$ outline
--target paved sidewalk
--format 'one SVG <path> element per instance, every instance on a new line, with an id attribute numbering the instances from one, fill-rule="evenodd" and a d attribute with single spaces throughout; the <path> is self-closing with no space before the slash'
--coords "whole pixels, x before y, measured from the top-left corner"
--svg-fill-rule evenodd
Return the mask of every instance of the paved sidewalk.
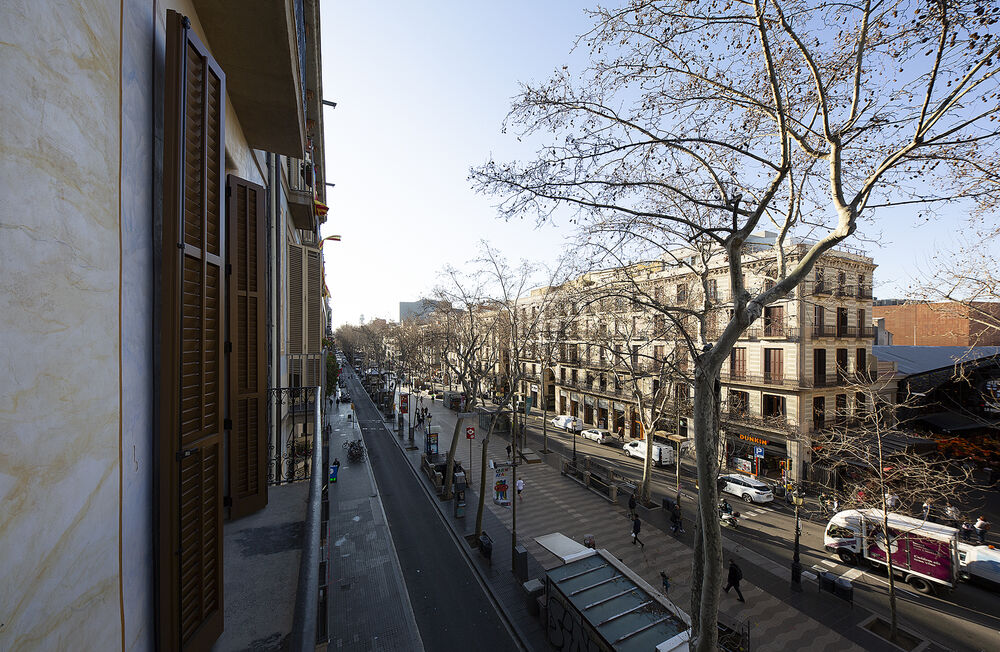
<path id="1" fill-rule="evenodd" d="M 664 569 L 671 578 L 670 598 L 685 611 L 689 610 L 692 549 L 684 541 L 666 533 L 669 519 L 661 510 L 643 510 L 642 547 L 631 545 L 630 526 L 623 509 L 563 475 L 547 463 L 519 465 L 518 477 L 525 480 L 525 489 L 517 510 L 518 541 L 530 552 L 529 578 L 542 576 L 543 569 L 559 564 L 558 560 L 535 542 L 534 537 L 558 531 L 581 543 L 586 535 L 594 535 L 598 547 L 607 549 L 653 586 L 660 586 L 659 572 Z M 872 614 L 826 593 L 818 594 L 815 582 L 805 581 L 803 593 L 793 593 L 790 589 L 789 570 L 724 538 L 725 558 L 735 555 L 744 571 L 743 591 L 748 602 L 739 604 L 734 595 L 723 595 L 719 621 L 737 629 L 749 623 L 752 650 L 888 650 L 897 649 L 857 626 Z M 493 504 L 488 494 L 483 527 L 495 541 L 492 568 L 471 549 L 484 576 L 528 648 L 547 649 L 541 624 L 527 612 L 521 589 L 510 570 L 510 534 L 513 518 L 511 509 Z M 439 450 L 446 453 L 451 442 L 456 416 L 439 402 L 431 404 L 425 395 L 423 405 L 431 408 L 434 424 L 441 426 Z M 481 443 L 478 439 L 471 450 L 475 461 L 470 465 L 468 442 L 463 438 L 457 446 L 457 458 L 473 476 L 470 495 L 479 489 Z M 470 498 L 467 516 L 461 520 L 451 517 L 451 504 L 434 500 L 457 533 L 464 535 L 474 530 L 477 498 Z M 426 488 L 431 485 L 419 471 L 420 453 L 423 448 L 423 432 L 418 428 L 414 437 L 419 451 L 405 452 L 405 434 L 394 436 Z M 507 439 L 494 437 L 489 446 L 489 459 L 505 461 Z M 941 649 L 931 645 L 923 650 Z M 689 494 L 687 505 L 693 504 Z"/>
<path id="2" fill-rule="evenodd" d="M 342 446 L 343 442 L 361 437 L 355 421 L 346 419 L 351 410 L 343 405 L 336 411 L 330 410 L 328 422 L 332 427 L 330 456 L 341 461 L 337 483 L 329 483 L 331 566 L 329 573 L 330 649 L 409 651 L 422 652 L 423 647 L 381 501 L 377 491 L 368 461 L 350 463 Z"/>

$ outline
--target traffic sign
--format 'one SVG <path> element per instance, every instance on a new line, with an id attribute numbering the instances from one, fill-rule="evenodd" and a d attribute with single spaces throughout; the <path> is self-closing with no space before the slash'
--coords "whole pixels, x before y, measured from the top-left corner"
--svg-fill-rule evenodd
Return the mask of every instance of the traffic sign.
<path id="1" fill-rule="evenodd" d="M 471 440 L 475 438 L 475 427 L 473 426 L 467 426 L 465 430 L 466 434 L 466 438 Z"/>
<path id="2" fill-rule="evenodd" d="M 764 448 L 762 447 L 756 446 L 758 447 L 754 447 L 754 456 L 757 458 L 763 458 L 764 456 Z"/>

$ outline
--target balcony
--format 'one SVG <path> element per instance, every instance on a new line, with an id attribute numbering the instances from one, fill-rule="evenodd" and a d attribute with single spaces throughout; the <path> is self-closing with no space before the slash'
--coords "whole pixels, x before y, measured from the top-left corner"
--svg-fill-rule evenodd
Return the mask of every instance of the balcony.
<path id="1" fill-rule="evenodd" d="M 816 296 L 831 295 L 833 292 L 833 286 L 822 281 L 812 281 L 807 287 L 807 289 L 811 295 Z"/>
<path id="2" fill-rule="evenodd" d="M 734 371 L 724 370 L 720 372 L 720 380 L 725 383 L 758 386 L 797 387 L 801 384 L 798 377 L 786 375 L 779 373 L 766 372 L 761 374 L 753 374 L 742 371 Z"/>
<path id="3" fill-rule="evenodd" d="M 268 415 L 282 414 L 282 428 L 271 427 L 268 461 L 266 475 L 267 505 L 254 513 L 227 521 L 223 526 L 224 558 L 225 628 L 214 649 L 247 649 L 255 642 L 277 633 L 293 642 L 290 649 L 310 649 L 326 643 L 329 637 L 326 598 L 328 591 L 326 584 L 329 546 L 326 538 L 328 509 L 325 472 L 314 473 L 314 469 L 326 469 L 329 458 L 328 444 L 320 425 L 323 421 L 322 402 L 315 399 L 321 388 L 280 388 L 269 391 Z M 298 592 L 297 587 L 310 587 Z"/>
<path id="4" fill-rule="evenodd" d="M 811 329 L 813 339 L 820 338 L 833 338 L 837 337 L 837 330 L 836 326 L 820 324 L 818 325 L 813 325 Z"/>
<path id="5" fill-rule="evenodd" d="M 721 420 L 725 423 L 741 426 L 746 426 L 761 430 L 776 432 L 787 435 L 791 435 L 798 432 L 796 426 L 788 421 L 787 417 L 783 416 L 767 416 L 753 415 L 744 411 L 723 409 L 721 413 Z"/>
<path id="6" fill-rule="evenodd" d="M 287 156 L 285 160 L 285 177 L 287 181 L 287 197 L 289 210 L 295 227 L 302 230 L 311 232 L 315 231 L 315 213 L 313 185 L 314 181 L 312 165 L 309 161 Z"/>
<path id="7" fill-rule="evenodd" d="M 755 325 L 750 327 L 741 335 L 739 339 L 744 340 L 756 341 L 761 340 L 776 340 L 799 341 L 799 328 L 790 326 L 782 322 L 760 325 Z"/>
<path id="8" fill-rule="evenodd" d="M 226 73 L 226 90 L 250 147 L 289 156 L 302 157 L 305 141 L 305 86 L 304 82 L 305 54 L 305 26 L 302 0 L 245 0 L 236 7 L 231 3 L 214 0 L 192 0 L 197 16 L 213 54 Z"/>

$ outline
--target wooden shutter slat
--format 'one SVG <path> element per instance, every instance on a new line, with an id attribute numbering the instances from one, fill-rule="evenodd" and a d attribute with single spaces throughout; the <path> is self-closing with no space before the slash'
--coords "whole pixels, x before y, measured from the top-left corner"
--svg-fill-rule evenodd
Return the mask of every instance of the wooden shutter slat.
<path id="1" fill-rule="evenodd" d="M 225 228 L 221 207 L 224 150 L 225 76 L 182 15 L 168 10 L 164 88 L 164 150 L 162 258 L 160 332 L 160 414 L 158 452 L 157 618 L 160 649 L 208 650 L 223 629 L 222 524 L 223 314 L 226 289 L 222 278 L 225 252 Z"/>
<path id="2" fill-rule="evenodd" d="M 231 271 L 228 279 L 229 295 L 229 338 L 232 343 L 232 351 L 229 355 L 230 383 L 229 412 L 231 423 L 229 458 L 229 493 L 232 518 L 238 518 L 263 508 L 267 503 L 266 468 L 266 396 L 267 384 L 266 361 L 266 298 L 257 282 L 265 273 L 262 267 L 267 261 L 263 248 L 266 241 L 264 209 L 266 195 L 263 187 L 230 175 L 228 179 L 227 207 L 228 259 Z"/>

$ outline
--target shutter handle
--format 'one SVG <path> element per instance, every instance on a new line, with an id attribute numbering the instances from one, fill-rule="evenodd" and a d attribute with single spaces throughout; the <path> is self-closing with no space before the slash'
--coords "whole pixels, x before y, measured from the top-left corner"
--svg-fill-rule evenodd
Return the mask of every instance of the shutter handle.
<path id="1" fill-rule="evenodd" d="M 186 458 L 191 456 L 199 451 L 199 449 L 195 448 L 193 449 L 184 449 L 176 453 L 176 459 L 179 461 Z"/>

